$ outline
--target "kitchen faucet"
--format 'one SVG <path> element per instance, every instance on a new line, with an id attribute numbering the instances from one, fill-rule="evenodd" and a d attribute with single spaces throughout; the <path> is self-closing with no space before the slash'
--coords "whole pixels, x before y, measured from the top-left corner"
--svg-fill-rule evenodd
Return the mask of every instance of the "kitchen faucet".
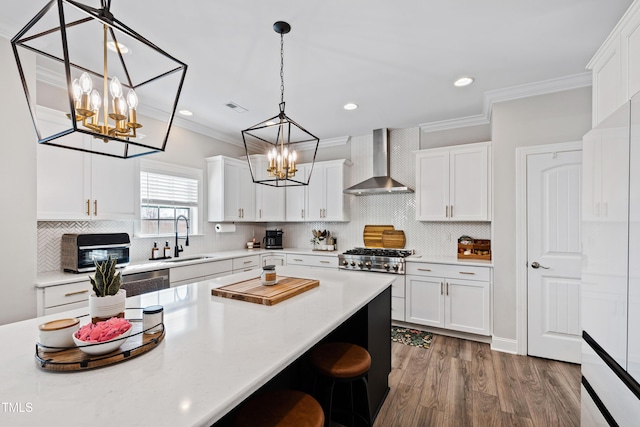
<path id="1" fill-rule="evenodd" d="M 178 231 L 178 222 L 181 218 L 185 221 L 187 229 L 185 240 L 185 246 L 189 246 L 189 222 L 185 215 L 179 215 L 175 221 L 175 242 L 174 257 L 179 257 L 179 253 L 184 251 L 182 245 L 178 245 L 179 238 Z"/>

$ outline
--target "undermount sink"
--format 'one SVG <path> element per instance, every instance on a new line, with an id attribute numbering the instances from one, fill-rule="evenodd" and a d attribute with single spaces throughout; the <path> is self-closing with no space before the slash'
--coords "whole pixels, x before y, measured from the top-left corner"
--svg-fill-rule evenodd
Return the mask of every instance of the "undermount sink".
<path id="1" fill-rule="evenodd" d="M 171 263 L 188 261 L 199 260 L 211 259 L 214 257 L 208 256 L 193 256 L 189 257 L 179 257 L 164 261 L 167 263 Z"/>

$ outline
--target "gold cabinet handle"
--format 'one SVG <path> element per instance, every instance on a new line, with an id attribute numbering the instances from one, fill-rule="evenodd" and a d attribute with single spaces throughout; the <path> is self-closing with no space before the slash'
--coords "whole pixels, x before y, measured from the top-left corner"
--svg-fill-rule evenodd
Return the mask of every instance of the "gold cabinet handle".
<path id="1" fill-rule="evenodd" d="M 244 264 L 248 264 L 252 263 L 252 261 L 245 261 Z"/>
<path id="2" fill-rule="evenodd" d="M 81 294 L 88 293 L 88 290 L 82 290 L 80 291 L 79 291 L 67 293 L 63 296 L 68 297 Z"/>
<path id="3" fill-rule="evenodd" d="M 94 200 L 94 216 L 97 216 L 98 215 L 97 210 L 97 200 Z"/>
<path id="4" fill-rule="evenodd" d="M 304 218 L 304 209 L 301 209 L 301 218 Z"/>
<path id="5" fill-rule="evenodd" d="M 241 210 L 239 207 L 238 212 L 238 217 L 241 218 Z"/>
<path id="6" fill-rule="evenodd" d="M 301 262 L 304 260 L 300 259 L 293 259 L 293 261 Z"/>
<path id="7" fill-rule="evenodd" d="M 330 262 L 329 261 L 321 260 L 320 263 L 330 264 Z"/>
<path id="8" fill-rule="evenodd" d="M 262 210 L 260 207 L 259 212 L 259 218 L 262 218 Z"/>
<path id="9" fill-rule="evenodd" d="M 463 271 L 459 272 L 459 274 L 470 275 L 475 275 L 475 273 L 473 272 L 466 272 Z"/>
<path id="10" fill-rule="evenodd" d="M 448 297 L 449 293 L 449 284 L 447 281 L 446 286 L 446 294 Z"/>
<path id="11" fill-rule="evenodd" d="M 443 282 L 440 282 L 441 291 L 441 295 L 445 294 L 444 293 L 444 289 Z"/>
<path id="12" fill-rule="evenodd" d="M 454 216 L 453 211 L 454 213 L 453 209 L 453 205 L 451 205 L 450 208 L 450 217 L 452 218 Z"/>
<path id="13" fill-rule="evenodd" d="M 432 271 L 431 269 L 423 268 L 419 268 L 416 270 L 421 271 L 431 272 Z"/>
<path id="14" fill-rule="evenodd" d="M 87 216 L 90 216 L 90 199 L 87 199 L 87 212 L 86 210 Z"/>
<path id="15" fill-rule="evenodd" d="M 447 204 L 445 207 L 445 217 L 447 217 L 448 219 L 449 215 L 449 208 Z"/>

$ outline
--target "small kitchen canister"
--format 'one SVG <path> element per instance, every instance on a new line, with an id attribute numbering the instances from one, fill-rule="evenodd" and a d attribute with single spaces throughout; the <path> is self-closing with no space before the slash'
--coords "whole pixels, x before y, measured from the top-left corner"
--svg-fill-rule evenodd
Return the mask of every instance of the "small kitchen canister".
<path id="1" fill-rule="evenodd" d="M 163 325 L 163 306 L 159 305 L 152 305 L 154 306 L 149 306 L 143 309 L 143 330 L 145 334 L 151 334 L 162 331 Z"/>
<path id="2" fill-rule="evenodd" d="M 276 274 L 275 265 L 266 265 L 265 267 L 264 265 L 261 275 L 261 284 L 264 285 L 274 285 L 276 282 Z"/>

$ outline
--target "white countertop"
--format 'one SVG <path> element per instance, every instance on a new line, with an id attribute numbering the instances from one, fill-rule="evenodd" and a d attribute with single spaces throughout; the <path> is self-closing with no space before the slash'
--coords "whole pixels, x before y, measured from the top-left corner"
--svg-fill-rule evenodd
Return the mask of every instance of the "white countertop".
<path id="1" fill-rule="evenodd" d="M 152 261 L 150 260 L 132 262 L 125 267 L 120 269 L 121 274 L 125 275 L 139 272 L 150 271 L 168 268 L 201 263 L 218 261 L 253 255 L 260 255 L 271 253 L 306 254 L 333 257 L 337 257 L 340 251 L 315 251 L 305 248 L 288 248 L 283 250 L 267 249 L 242 249 L 230 251 L 201 253 L 184 253 L 178 258 L 172 258 L 171 261 L 163 260 Z M 35 286 L 39 288 L 88 280 L 90 275 L 94 272 L 78 273 L 73 273 L 57 270 L 55 271 L 41 272 L 37 274 Z M 208 257 L 204 259 L 188 259 L 197 257 Z"/>
<path id="2" fill-rule="evenodd" d="M 45 425 L 60 426 L 103 425 L 107 426 L 148 425 L 184 426 L 212 424 L 316 343 L 388 287 L 395 276 L 375 273 L 347 274 L 341 271 L 292 267 L 278 267 L 278 275 L 320 279 L 320 286 L 273 306 L 267 306 L 211 296 L 212 288 L 255 277 L 256 271 L 242 273 L 128 298 L 127 307 L 141 307 L 158 304 L 164 305 L 165 339 L 157 348 L 136 358 L 115 365 L 84 372 L 65 373 L 42 371 L 36 364 L 34 356 L 38 325 L 46 321 L 87 314 L 86 308 L 0 326 L 0 340 L 3 350 L 0 354 L 0 401 L 21 405 L 22 412 L 0 411 L 0 425 L 22 426 Z M 129 310 L 126 317 L 137 318 L 141 316 L 137 310 Z M 88 317 L 82 317 L 82 323 L 88 322 Z"/>

